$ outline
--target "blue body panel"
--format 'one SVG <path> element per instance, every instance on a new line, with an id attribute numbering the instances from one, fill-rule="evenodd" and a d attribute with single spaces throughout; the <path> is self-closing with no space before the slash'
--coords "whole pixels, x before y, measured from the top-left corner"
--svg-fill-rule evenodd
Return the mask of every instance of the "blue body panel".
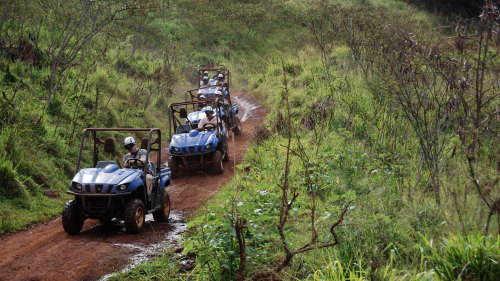
<path id="1" fill-rule="evenodd" d="M 170 168 L 165 168 L 161 170 L 160 173 L 159 178 L 160 176 L 160 187 L 164 187 L 168 185 L 169 185 L 170 182 L 171 172 Z"/>
<path id="2" fill-rule="evenodd" d="M 125 168 L 121 169 L 115 164 L 110 164 L 103 168 L 85 168 L 80 170 L 74 177 L 69 187 L 70 190 L 80 193 L 98 193 L 117 194 L 125 192 L 133 192 L 140 186 L 144 185 L 143 178 L 142 180 L 143 171 L 139 169 L 135 169 Z M 85 187 L 81 190 L 75 190 L 72 183 L 80 183 Z M 116 191 L 117 186 L 122 184 L 128 185 L 127 189 L 123 191 Z M 99 192 L 99 185 L 101 189 Z"/>
<path id="3" fill-rule="evenodd" d="M 207 153 L 215 150 L 217 146 L 219 141 L 215 131 L 203 131 L 199 132 L 196 128 L 187 133 L 177 134 L 173 136 L 171 141 L 169 150 L 172 155 L 187 155 L 195 153 L 197 154 L 202 153 Z M 210 148 L 205 148 L 205 146 L 211 144 Z M 177 147 L 179 150 L 175 151 Z"/>

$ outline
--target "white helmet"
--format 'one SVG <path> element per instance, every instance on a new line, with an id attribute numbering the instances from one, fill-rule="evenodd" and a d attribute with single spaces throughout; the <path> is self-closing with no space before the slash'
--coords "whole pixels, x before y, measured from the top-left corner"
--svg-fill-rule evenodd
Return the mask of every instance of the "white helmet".
<path id="1" fill-rule="evenodd" d="M 198 98 L 198 100 L 206 100 L 206 98 L 202 93 Z"/>
<path id="2" fill-rule="evenodd" d="M 218 96 L 222 96 L 222 92 L 220 90 L 216 90 L 218 91 L 215 91 L 215 95 Z"/>
<path id="3" fill-rule="evenodd" d="M 126 149 L 127 147 L 127 146 L 131 144 L 135 144 L 136 143 L 133 137 L 131 136 L 127 137 L 126 137 L 124 141 L 124 145 Z"/>
<path id="4" fill-rule="evenodd" d="M 218 78 L 221 79 L 219 78 L 224 78 L 224 76 L 221 72 L 219 75 L 218 73 Z"/>
<path id="5" fill-rule="evenodd" d="M 213 108 L 210 106 L 206 106 L 208 107 L 203 108 L 203 111 L 207 114 L 213 114 Z"/>

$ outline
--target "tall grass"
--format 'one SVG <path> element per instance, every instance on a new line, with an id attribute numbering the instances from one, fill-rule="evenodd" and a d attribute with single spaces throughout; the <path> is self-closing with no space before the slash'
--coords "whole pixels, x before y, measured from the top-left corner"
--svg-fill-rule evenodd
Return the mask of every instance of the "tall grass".
<path id="1" fill-rule="evenodd" d="M 424 238 L 428 253 L 427 257 L 431 266 L 435 271 L 437 280 L 479 280 L 483 281 L 490 280 L 497 280 L 500 275 L 500 236 L 496 235 L 486 237 L 479 234 L 466 236 L 458 235 L 451 235 L 439 242 L 435 242 Z"/>

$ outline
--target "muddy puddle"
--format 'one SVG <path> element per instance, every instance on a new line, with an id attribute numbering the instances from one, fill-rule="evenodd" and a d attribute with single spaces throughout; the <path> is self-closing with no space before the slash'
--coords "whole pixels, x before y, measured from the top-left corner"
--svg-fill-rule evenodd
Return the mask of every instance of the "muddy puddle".
<path id="1" fill-rule="evenodd" d="M 162 238 L 156 243 L 144 245 L 127 243 L 111 243 L 115 247 L 119 247 L 127 249 L 135 253 L 129 258 L 129 264 L 119 272 L 108 274 L 98 280 L 103 281 L 108 280 L 112 277 L 122 273 L 126 273 L 142 262 L 149 261 L 170 249 L 182 249 L 182 235 L 187 229 L 187 224 L 184 219 L 183 213 L 179 211 L 173 210 L 170 214 L 168 223 L 171 228 L 169 232 L 165 233 Z M 148 214 L 146 217 L 146 223 L 153 223 L 154 221 L 152 214 Z M 183 261 L 181 258 L 180 262 L 182 266 Z M 148 228 L 148 225 L 144 226 Z"/>

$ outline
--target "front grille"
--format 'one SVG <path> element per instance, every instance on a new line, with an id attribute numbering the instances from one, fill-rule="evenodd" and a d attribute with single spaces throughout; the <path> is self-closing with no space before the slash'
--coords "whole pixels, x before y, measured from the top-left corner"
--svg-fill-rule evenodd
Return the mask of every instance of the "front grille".
<path id="1" fill-rule="evenodd" d="M 186 162 L 191 166 L 192 165 L 196 165 L 200 164 L 201 158 L 201 156 L 199 155 L 195 155 L 193 156 L 189 156 L 185 157 Z"/>
<path id="2" fill-rule="evenodd" d="M 86 184 L 84 185 L 83 186 L 83 191 L 90 193 L 92 192 L 95 193 L 110 193 L 113 187 L 113 185 L 101 184 L 96 184 L 95 186 L 92 184 Z"/>
<path id="3" fill-rule="evenodd" d="M 88 200 L 87 201 L 87 208 L 90 212 L 95 213 L 106 213 L 108 202 L 108 198 L 104 197 L 100 198 L 101 197 L 95 197 Z"/>

